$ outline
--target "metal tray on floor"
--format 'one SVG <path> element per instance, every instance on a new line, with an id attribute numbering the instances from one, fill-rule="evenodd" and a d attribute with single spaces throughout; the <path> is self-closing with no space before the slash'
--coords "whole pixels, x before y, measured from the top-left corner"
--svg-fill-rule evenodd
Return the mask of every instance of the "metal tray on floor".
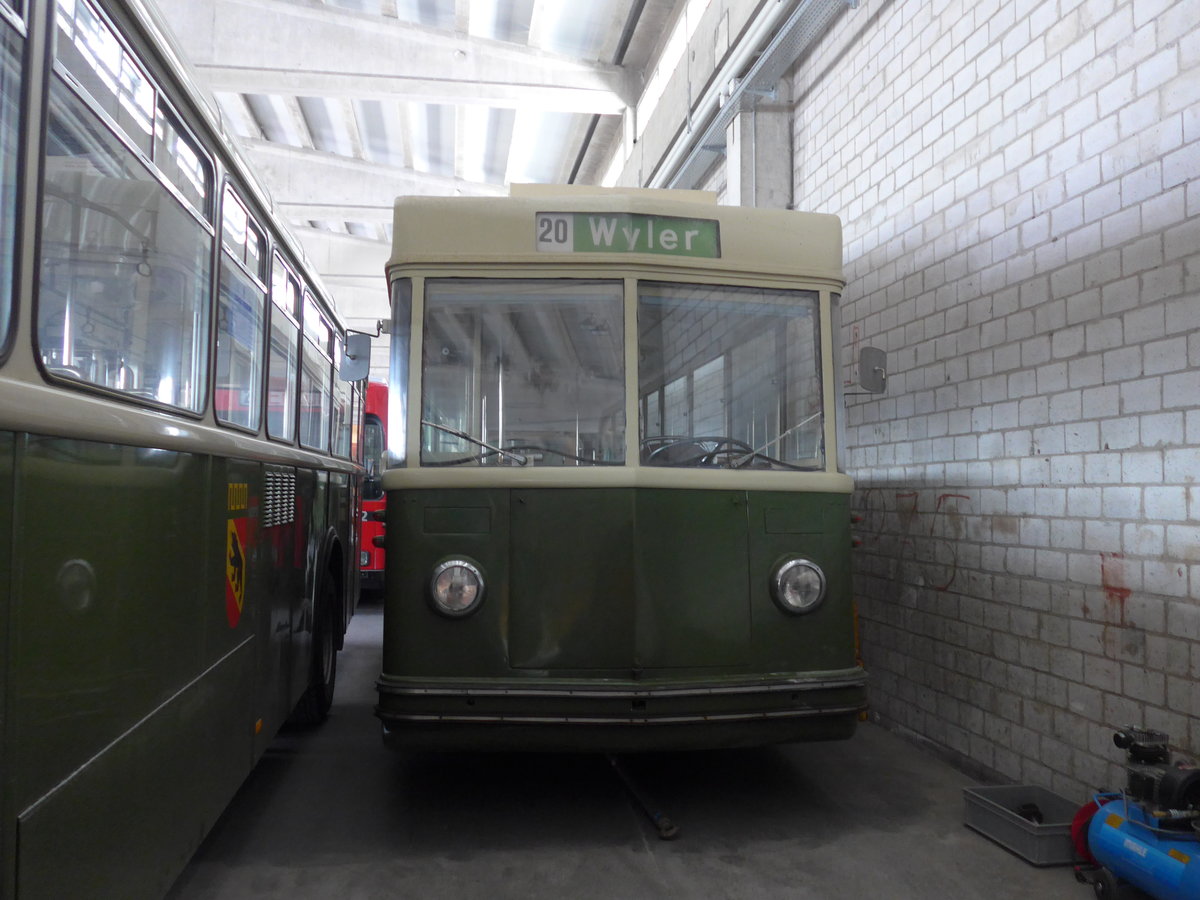
<path id="1" fill-rule="evenodd" d="M 963 792 L 966 807 L 964 824 L 1037 866 L 1069 865 L 1076 860 L 1070 830 L 1078 805 L 1042 787 L 1026 785 L 966 787 Z"/>

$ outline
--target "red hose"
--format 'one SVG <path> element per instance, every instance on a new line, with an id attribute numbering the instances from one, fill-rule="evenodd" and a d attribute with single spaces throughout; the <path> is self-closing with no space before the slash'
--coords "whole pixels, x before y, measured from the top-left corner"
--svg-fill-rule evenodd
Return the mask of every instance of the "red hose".
<path id="1" fill-rule="evenodd" d="M 1110 802 L 1112 798 L 1102 798 L 1100 803 L 1093 799 L 1079 809 L 1072 820 L 1070 833 L 1077 859 L 1089 865 L 1096 866 L 1097 862 L 1091 853 L 1088 843 L 1088 834 L 1091 821 L 1100 806 Z"/>

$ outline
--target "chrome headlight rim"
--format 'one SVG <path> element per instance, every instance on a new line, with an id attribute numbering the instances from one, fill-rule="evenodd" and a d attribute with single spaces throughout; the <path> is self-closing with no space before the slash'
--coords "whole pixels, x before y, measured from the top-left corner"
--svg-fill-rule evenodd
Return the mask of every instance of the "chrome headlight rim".
<path id="1" fill-rule="evenodd" d="M 464 556 L 446 557 L 437 563 L 431 573 L 428 584 L 428 598 L 431 606 L 438 614 L 451 618 L 462 618 L 470 615 L 477 611 L 483 603 L 486 593 L 486 583 L 481 566 L 473 560 Z M 442 598 L 443 592 L 439 585 L 440 576 L 453 569 L 462 569 L 474 579 L 476 587 L 473 598 L 464 607 L 448 606 Z"/>
<path id="2" fill-rule="evenodd" d="M 820 607 L 827 595 L 827 580 L 825 574 L 819 565 L 810 559 L 798 556 L 791 556 L 778 563 L 774 568 L 771 579 L 771 595 L 777 606 L 785 613 L 791 615 L 807 615 Z M 817 590 L 815 598 L 800 607 L 788 601 L 787 580 L 797 575 L 802 576 L 810 572 L 817 578 Z"/>

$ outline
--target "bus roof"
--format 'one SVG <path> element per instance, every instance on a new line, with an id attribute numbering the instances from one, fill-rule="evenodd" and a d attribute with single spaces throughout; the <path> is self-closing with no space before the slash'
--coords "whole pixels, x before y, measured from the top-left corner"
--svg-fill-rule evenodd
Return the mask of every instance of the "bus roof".
<path id="1" fill-rule="evenodd" d="M 720 206 L 710 192 L 579 188 L 561 187 L 518 188 L 511 197 L 400 197 L 395 201 L 393 251 L 387 268 L 469 264 L 586 267 L 598 264 L 650 265 L 749 275 L 777 275 L 827 280 L 843 285 L 840 219 L 833 215 L 785 210 Z"/>

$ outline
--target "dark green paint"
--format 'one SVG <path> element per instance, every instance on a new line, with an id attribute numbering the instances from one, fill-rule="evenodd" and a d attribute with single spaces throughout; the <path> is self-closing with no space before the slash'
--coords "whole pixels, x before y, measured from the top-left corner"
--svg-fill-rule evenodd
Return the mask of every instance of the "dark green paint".
<path id="1" fill-rule="evenodd" d="M 508 491 L 446 491 L 388 494 L 385 556 L 389 561 L 385 588 L 388 598 L 388 637 L 384 643 L 398 659 L 411 660 L 423 676 L 484 676 L 508 667 L 507 626 L 508 615 L 509 547 L 506 525 L 510 516 Z M 428 579 L 435 565 L 449 555 L 466 556 L 477 562 L 488 575 L 488 590 L 479 610 L 464 621 L 441 616 L 433 610 L 428 593 Z M 497 525 L 498 533 L 473 533 L 450 535 L 425 532 L 426 509 L 487 508 L 489 520 Z"/>
<path id="2" fill-rule="evenodd" d="M 628 488 L 439 490 L 393 492 L 388 499 L 388 558 L 400 561 L 388 578 L 379 715 L 463 716 L 599 716 L 644 721 L 634 742 L 643 747 L 720 742 L 805 739 L 845 735 L 866 698 L 856 670 L 848 566 L 850 538 L 846 495 Z M 458 620 L 439 615 L 429 602 L 427 579 L 436 562 L 452 556 L 466 556 L 483 567 L 488 594 L 478 612 Z M 770 596 L 770 577 L 777 562 L 793 554 L 812 559 L 825 570 L 830 594 L 820 608 L 804 617 L 782 613 Z M 651 721 L 655 715 L 758 714 L 831 708 L 843 712 L 775 723 L 743 722 L 743 731 L 689 726 L 672 731 Z M 430 530 L 431 511 L 487 510 L 488 531 Z M 413 741 L 438 745 L 437 735 L 456 735 L 450 745 L 476 746 L 468 725 L 402 726 Z M 699 686 L 740 689 L 738 695 L 665 696 L 654 692 Z M 591 737 L 612 732 L 605 746 L 626 746 L 621 725 L 593 727 Z M 797 684 L 795 692 L 741 690 L 764 682 Z M 810 682 L 848 678 L 852 681 L 814 690 Z M 489 725 L 485 734 L 506 734 L 515 726 Z M 587 694 L 600 686 L 612 695 L 603 699 Z M 556 698 L 544 692 L 555 688 L 573 692 Z M 486 688 L 505 688 L 507 695 L 487 695 Z M 534 737 L 540 729 L 516 730 Z M 555 746 L 574 746 L 567 737 Z"/>
<path id="3" fill-rule="evenodd" d="M 330 548 L 351 539 L 349 515 L 334 528 L 333 516 L 348 509 L 351 482 L 304 470 L 297 471 L 291 523 L 269 527 L 263 523 L 264 463 L 103 443 L 0 433 L 0 563 L 0 633 L 7 649 L 3 671 L 4 878 L 23 898 L 80 896 L 133 898 L 162 896 L 307 687 L 314 568 L 346 557 Z M 228 521 L 245 518 L 247 582 L 242 615 L 231 628 L 224 603 Z M 231 509 L 229 484 L 245 484 L 246 505 Z"/>
<path id="4" fill-rule="evenodd" d="M 251 681 L 254 646 L 248 642 L 161 707 L 127 736 L 19 818 L 18 825 L 22 864 L 18 872 L 18 895 L 22 898 L 122 898 L 159 896 L 191 858 L 206 828 L 214 822 L 243 779 L 250 759 L 246 723 L 250 700 L 245 688 Z"/>
<path id="5" fill-rule="evenodd" d="M 333 618 L 335 625 L 335 647 L 342 650 L 345 629 L 357 606 L 361 583 L 361 572 L 359 564 L 362 487 L 362 479 L 347 473 L 332 472 L 328 474 L 329 493 L 329 529 L 335 536 L 335 545 L 325 548 L 330 557 L 321 563 L 334 574 L 342 573 L 340 578 L 335 578 L 335 589 L 339 582 L 342 589 L 335 595 L 338 605 Z"/>
<path id="6" fill-rule="evenodd" d="M 205 498 L 207 467 L 202 459 L 186 454 L 27 436 L 21 453 L 16 504 L 20 512 L 17 553 L 22 562 L 15 589 L 12 711 L 18 742 L 14 766 L 22 774 L 16 801 L 23 810 L 171 696 L 204 667 L 202 633 L 197 627 L 205 597 L 207 509 L 190 507 L 179 498 Z"/>
<path id="7" fill-rule="evenodd" d="M 526 751 L 532 749 L 587 753 L 626 753 L 680 751 L 710 748 L 746 748 L 778 743 L 851 739 L 857 727 L 857 715 L 841 715 L 809 719 L 662 725 L 646 724 L 634 726 L 601 724 L 577 727 L 543 724 L 500 725 L 420 724 L 406 725 L 403 731 L 385 735 L 385 743 L 397 750 L 413 750 Z"/>
<path id="8" fill-rule="evenodd" d="M 636 540 L 630 545 L 637 579 L 637 666 L 644 669 L 677 668 L 708 669 L 715 667 L 739 669 L 754 663 L 750 654 L 750 610 L 747 593 L 750 579 L 747 556 L 749 537 L 744 492 L 646 490 L 631 492 L 637 516 Z"/>
<path id="9" fill-rule="evenodd" d="M 764 529 L 756 532 L 749 549 L 751 580 L 750 594 L 753 618 L 753 657 L 766 671 L 784 671 L 802 669 L 833 670 L 855 665 L 849 560 L 851 542 L 849 496 L 836 494 L 802 495 L 803 502 L 786 493 L 763 493 L 749 495 L 751 522 L 766 522 L 766 511 L 791 509 L 791 519 L 825 522 L 823 531 L 804 533 L 772 533 Z M 813 613 L 798 616 L 781 614 L 770 593 L 770 575 L 778 561 L 790 556 L 800 556 L 816 562 L 826 575 L 828 596 L 825 602 Z"/>
<path id="10" fill-rule="evenodd" d="M 628 491 L 572 490 L 568 498 L 558 491 L 527 490 L 513 492 L 511 517 L 508 530 L 512 571 L 508 630 L 512 667 L 553 670 L 598 670 L 620 673 L 627 672 L 635 656 L 635 631 L 629 626 L 636 607 L 629 537 L 634 531 L 634 516 Z"/>
<path id="11" fill-rule="evenodd" d="M 296 469 L 296 519 L 292 526 L 292 560 L 284 569 L 292 577 L 285 591 L 270 596 L 288 598 L 287 619 L 289 626 L 286 642 L 289 664 L 284 715 L 288 715 L 307 688 L 311 666 L 315 579 L 322 538 L 328 527 L 328 481 L 326 473 L 303 469 Z"/>
<path id="12" fill-rule="evenodd" d="M 762 517 L 765 532 L 772 534 L 793 534 L 816 535 L 822 534 L 826 527 L 822 510 L 808 505 L 799 505 L 785 501 L 775 503 L 766 502 L 762 508 Z"/>
<path id="13" fill-rule="evenodd" d="M 491 529 L 491 510 L 487 507 L 426 507 L 425 512 L 423 531 L 427 534 L 487 534 Z"/>
<path id="14" fill-rule="evenodd" d="M 13 801 L 15 779 L 12 764 L 13 741 L 8 704 L 10 676 L 9 665 L 12 655 L 10 622 L 13 578 L 13 514 L 4 515 L 0 511 L 0 859 L 9 860 L 15 857 L 15 805 Z M 12 433 L 0 432 L 0 510 L 14 510 L 15 437 Z M 11 873 L 6 866 L 0 873 L 0 896 L 8 897 L 12 890 Z"/>

